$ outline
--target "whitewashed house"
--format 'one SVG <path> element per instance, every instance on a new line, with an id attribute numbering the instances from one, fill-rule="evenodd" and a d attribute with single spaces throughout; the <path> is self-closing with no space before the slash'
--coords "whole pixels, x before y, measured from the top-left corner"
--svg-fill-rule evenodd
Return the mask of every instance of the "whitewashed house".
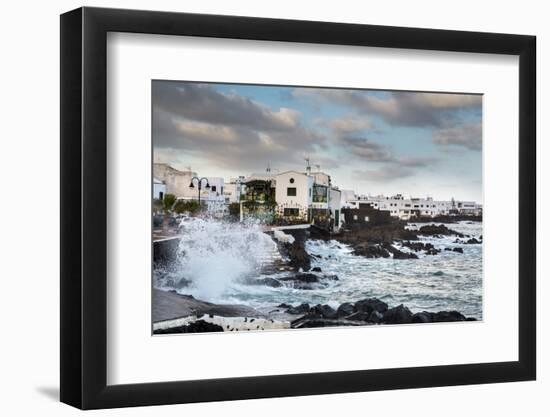
<path id="1" fill-rule="evenodd" d="M 314 180 L 313 177 L 304 173 L 292 170 L 280 173 L 275 176 L 275 200 L 277 203 L 277 211 L 279 216 L 294 220 L 308 220 L 308 211 L 312 203 L 313 187 Z"/>
<path id="2" fill-rule="evenodd" d="M 432 217 L 456 214 L 475 215 L 481 212 L 480 208 L 475 202 L 467 201 L 456 201 L 453 199 L 449 201 L 435 200 L 431 197 L 421 198 L 406 198 L 401 194 L 397 194 L 390 197 L 381 195 L 377 196 L 361 196 L 349 203 L 352 208 L 358 208 L 360 204 L 367 204 L 376 209 L 390 212 L 391 216 L 404 220 L 409 220 L 415 217 Z"/>
<path id="3" fill-rule="evenodd" d="M 236 178 L 231 178 L 230 181 L 224 184 L 223 194 L 225 199 L 226 204 L 238 203 L 241 199 L 241 195 L 244 195 L 245 186 L 244 184 L 246 181 L 244 176 L 240 176 Z"/>
<path id="4" fill-rule="evenodd" d="M 155 177 L 153 179 L 153 199 L 159 200 L 163 200 L 165 195 L 166 195 L 166 186 L 163 181 Z"/>

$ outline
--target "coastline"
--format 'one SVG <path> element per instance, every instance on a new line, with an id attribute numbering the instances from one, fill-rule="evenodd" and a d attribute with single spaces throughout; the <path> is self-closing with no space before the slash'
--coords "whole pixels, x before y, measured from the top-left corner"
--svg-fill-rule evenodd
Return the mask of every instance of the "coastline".
<path id="1" fill-rule="evenodd" d="M 392 307 L 377 298 L 369 298 L 352 302 L 343 303 L 335 309 L 325 304 L 310 305 L 306 303 L 294 306 L 284 303 L 262 311 L 244 305 L 234 304 L 217 304 L 198 300 L 189 295 L 182 295 L 172 291 L 165 291 L 154 289 L 153 294 L 153 334 L 169 334 L 215 332 L 252 331 L 316 328 L 339 326 L 362 326 L 431 323 L 477 321 L 474 317 L 467 317 L 456 311 L 420 312 L 412 313 L 409 308 L 402 304 Z M 157 304 L 163 306 L 160 310 Z"/>

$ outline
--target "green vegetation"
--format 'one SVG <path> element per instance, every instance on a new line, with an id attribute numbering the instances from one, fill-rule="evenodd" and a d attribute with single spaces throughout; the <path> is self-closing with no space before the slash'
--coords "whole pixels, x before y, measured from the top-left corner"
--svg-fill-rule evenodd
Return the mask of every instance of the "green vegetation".
<path id="1" fill-rule="evenodd" d="M 172 194 L 165 194 L 164 199 L 164 211 L 167 212 L 172 210 L 172 207 L 176 201 L 176 196 Z"/>
<path id="2" fill-rule="evenodd" d="M 200 210 L 200 206 L 197 200 L 177 200 L 173 207 L 173 211 L 178 214 L 188 212 L 192 214 L 196 213 Z"/>

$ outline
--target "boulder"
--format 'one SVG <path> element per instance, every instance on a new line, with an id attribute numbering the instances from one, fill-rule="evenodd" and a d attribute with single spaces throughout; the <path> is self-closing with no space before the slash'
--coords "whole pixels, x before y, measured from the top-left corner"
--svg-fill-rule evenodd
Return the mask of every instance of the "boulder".
<path id="1" fill-rule="evenodd" d="M 303 303 L 298 306 L 289 308 L 286 312 L 290 314 L 294 314 L 296 315 L 300 314 L 304 314 L 310 311 L 310 305 L 306 303 Z"/>
<path id="2" fill-rule="evenodd" d="M 429 323 L 433 322 L 434 313 L 430 312 L 424 311 L 422 312 L 416 313 L 412 315 L 411 322 L 414 323 Z"/>
<path id="3" fill-rule="evenodd" d="M 463 243 L 470 244 L 480 244 L 483 243 L 475 238 L 471 238 L 466 241 Z"/>
<path id="4" fill-rule="evenodd" d="M 458 247 L 456 247 L 452 248 L 452 251 L 455 252 L 463 254 L 464 252 L 462 248 Z"/>
<path id="5" fill-rule="evenodd" d="M 355 321 L 368 322 L 369 320 L 370 314 L 366 312 L 361 311 L 357 311 L 351 315 L 346 317 L 346 320 Z"/>
<path id="6" fill-rule="evenodd" d="M 431 224 L 420 227 L 417 233 L 421 235 L 433 236 L 434 235 L 439 235 L 443 236 L 454 235 L 461 237 L 464 237 L 464 235 L 458 232 L 448 228 L 444 224 L 439 225 Z"/>
<path id="7" fill-rule="evenodd" d="M 436 313 L 435 312 L 433 319 L 434 322 L 448 322 L 465 321 L 466 317 L 459 312 L 457 311 L 441 311 Z"/>
<path id="8" fill-rule="evenodd" d="M 309 313 L 314 316 L 320 316 L 323 318 L 330 319 L 334 319 L 338 317 L 337 311 L 330 306 L 326 304 L 323 305 L 319 304 L 310 309 Z"/>
<path id="9" fill-rule="evenodd" d="M 354 304 L 347 302 L 342 304 L 338 307 L 337 312 L 338 317 L 344 317 L 349 316 L 357 311 L 354 305 Z"/>
<path id="10" fill-rule="evenodd" d="M 287 277 L 280 278 L 281 281 L 297 281 L 307 283 L 314 283 L 319 282 L 319 278 L 320 277 L 315 274 L 309 273 L 300 273 Z"/>
<path id="11" fill-rule="evenodd" d="M 311 269 L 311 272 L 322 272 L 321 268 L 319 267 L 315 267 Z"/>
<path id="12" fill-rule="evenodd" d="M 301 270 L 305 271 L 309 271 L 311 267 L 311 257 L 307 252 L 305 248 L 305 236 L 299 235 L 295 239 L 293 243 L 289 245 L 285 245 L 287 248 L 287 254 L 289 258 L 289 265 L 293 267 L 296 271 Z"/>
<path id="13" fill-rule="evenodd" d="M 363 256 L 367 258 L 386 258 L 390 257 L 390 254 L 385 248 L 378 244 L 360 243 L 353 246 L 355 256 L 356 255 Z"/>
<path id="14" fill-rule="evenodd" d="M 375 310 L 373 311 L 372 311 L 368 318 L 368 321 L 374 323 L 378 324 L 382 322 L 383 320 L 383 314 Z"/>
<path id="15" fill-rule="evenodd" d="M 384 312 L 383 319 L 383 323 L 388 324 L 406 324 L 412 322 L 412 312 L 402 304 L 398 306 L 390 309 Z"/>
<path id="16" fill-rule="evenodd" d="M 364 312 L 370 315 L 371 311 L 377 311 L 383 313 L 388 310 L 388 305 L 384 302 L 376 298 L 370 298 L 362 300 L 355 303 L 355 307 L 357 311 Z"/>

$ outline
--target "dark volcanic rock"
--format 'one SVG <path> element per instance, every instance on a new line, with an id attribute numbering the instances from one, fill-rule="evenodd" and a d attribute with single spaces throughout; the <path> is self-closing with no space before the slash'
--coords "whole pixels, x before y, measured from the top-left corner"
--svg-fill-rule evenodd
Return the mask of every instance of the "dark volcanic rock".
<path id="1" fill-rule="evenodd" d="M 460 313 L 456 311 L 441 311 L 439 312 L 434 314 L 433 321 L 436 322 L 448 322 L 465 321 L 466 317 Z"/>
<path id="2" fill-rule="evenodd" d="M 337 311 L 328 305 L 322 305 L 318 304 L 310 309 L 310 313 L 315 316 L 321 316 L 322 318 L 333 319 L 334 319 L 338 317 Z"/>
<path id="3" fill-rule="evenodd" d="M 421 235 L 443 235 L 441 236 L 455 235 L 460 237 L 464 237 L 464 235 L 458 232 L 448 228 L 444 225 L 438 225 L 430 224 L 432 225 L 427 225 L 420 227 L 417 233 Z"/>
<path id="4" fill-rule="evenodd" d="M 345 317 L 355 313 L 356 309 L 353 303 L 343 303 L 338 307 L 337 312 L 338 317 Z"/>
<path id="5" fill-rule="evenodd" d="M 319 282 L 319 276 L 315 274 L 309 273 L 299 273 L 288 277 L 280 278 L 281 281 L 297 281 L 307 283 L 315 283 Z"/>
<path id="6" fill-rule="evenodd" d="M 398 306 L 390 309 L 385 312 L 383 316 L 383 323 L 388 324 L 402 324 L 411 323 L 412 319 L 412 314 L 410 310 L 402 304 Z"/>
<path id="7" fill-rule="evenodd" d="M 431 243 L 415 242 L 405 241 L 407 242 L 402 242 L 402 245 L 407 247 L 416 252 L 420 251 L 424 251 L 429 255 L 435 255 L 441 252 L 441 250 L 440 249 L 436 249 Z"/>
<path id="8" fill-rule="evenodd" d="M 434 314 L 435 313 L 424 311 L 422 312 L 416 313 L 412 315 L 411 322 L 414 323 L 429 323 L 433 322 Z"/>
<path id="9" fill-rule="evenodd" d="M 455 252 L 463 254 L 464 252 L 462 248 L 458 247 L 456 247 L 452 248 L 452 251 Z"/>
<path id="10" fill-rule="evenodd" d="M 297 329 L 302 328 L 318 328 L 323 327 L 346 326 L 357 326 L 366 325 L 369 323 L 358 321 L 353 321 L 345 319 L 334 319 L 312 318 L 301 318 L 303 319 L 298 319 L 291 323 L 291 328 Z"/>
<path id="11" fill-rule="evenodd" d="M 213 332 L 220 332 L 224 330 L 221 326 L 202 320 L 198 320 L 187 325 L 179 326 L 171 328 L 165 329 L 158 329 L 154 331 L 154 334 L 163 334 L 186 333 L 190 333 Z"/>
<path id="12" fill-rule="evenodd" d="M 368 318 L 368 321 L 374 323 L 378 324 L 382 322 L 383 320 L 384 315 L 381 313 L 375 310 L 373 311 L 372 311 Z"/>
<path id="13" fill-rule="evenodd" d="M 393 254 L 393 259 L 418 259 L 417 255 L 413 253 L 409 253 L 401 251 L 393 246 L 388 244 L 389 245 L 385 245 L 385 247 L 389 252 Z"/>
<path id="14" fill-rule="evenodd" d="M 366 312 L 362 311 L 357 311 L 351 315 L 346 317 L 347 320 L 356 321 L 360 321 L 365 322 L 369 321 L 370 314 Z"/>
<path id="15" fill-rule="evenodd" d="M 322 272 L 321 268 L 319 267 L 315 267 L 311 269 L 311 272 Z"/>
<path id="16" fill-rule="evenodd" d="M 471 238 L 469 239 L 463 243 L 467 244 L 479 244 L 483 243 L 475 238 Z"/>
<path id="17" fill-rule="evenodd" d="M 338 277 L 335 275 L 318 275 L 310 273 L 300 273 L 286 277 L 280 278 L 279 277 L 278 281 L 289 283 L 292 287 L 296 289 L 309 290 L 321 287 L 325 287 L 329 285 L 327 281 L 337 281 Z"/>
<path id="18" fill-rule="evenodd" d="M 289 259 L 289 265 L 297 271 L 301 269 L 304 271 L 309 271 L 311 267 L 311 257 L 307 252 L 305 248 L 305 242 L 307 238 L 307 232 L 300 230 L 294 231 L 288 231 L 295 239 L 292 244 L 282 244 L 282 248 L 281 252 L 287 255 Z"/>
<path id="19" fill-rule="evenodd" d="M 362 312 L 369 314 L 373 311 L 377 311 L 384 314 L 388 309 L 388 305 L 384 302 L 376 298 L 371 298 L 367 299 L 361 300 L 355 303 L 355 307 L 357 311 Z"/>
<path id="20" fill-rule="evenodd" d="M 367 258 L 386 258 L 390 257 L 390 253 L 384 248 L 378 244 L 371 244 L 364 242 L 366 243 L 359 243 L 353 246 L 355 256 L 356 255 L 363 256 Z"/>
<path id="21" fill-rule="evenodd" d="M 298 306 L 289 308 L 286 312 L 290 314 L 302 314 L 306 313 L 310 311 L 310 305 L 306 303 L 303 303 Z"/>
<path id="22" fill-rule="evenodd" d="M 280 304 L 276 307 L 281 308 L 288 308 L 286 309 L 292 308 L 292 305 L 286 304 L 287 303 L 282 303 Z"/>

